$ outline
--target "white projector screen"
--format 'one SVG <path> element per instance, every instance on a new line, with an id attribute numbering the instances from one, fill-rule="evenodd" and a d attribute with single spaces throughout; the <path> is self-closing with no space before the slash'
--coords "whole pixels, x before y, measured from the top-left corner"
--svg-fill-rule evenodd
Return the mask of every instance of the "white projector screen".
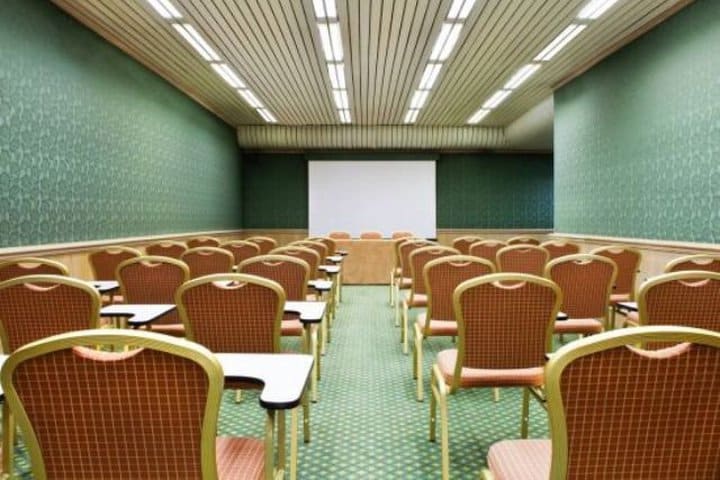
<path id="1" fill-rule="evenodd" d="M 374 160 L 342 161 L 323 161 L 308 161 L 309 213 L 309 235 L 314 236 L 326 235 L 331 231 L 347 231 L 357 238 L 363 231 L 381 231 L 386 238 L 394 231 L 410 231 L 419 237 L 436 238 L 436 176 L 435 161 L 378 161 Z"/>

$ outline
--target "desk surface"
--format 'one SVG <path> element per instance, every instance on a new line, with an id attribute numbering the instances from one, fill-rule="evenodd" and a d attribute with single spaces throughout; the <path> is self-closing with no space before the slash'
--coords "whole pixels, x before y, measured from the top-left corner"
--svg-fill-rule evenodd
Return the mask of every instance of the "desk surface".
<path id="1" fill-rule="evenodd" d="M 637 302 L 625 301 L 627 302 L 618 302 L 617 304 L 619 308 L 625 309 L 631 311 L 638 311 L 638 307 Z"/>
<path id="2" fill-rule="evenodd" d="M 113 291 L 119 288 L 119 283 L 116 281 L 89 281 L 90 285 L 97 290 L 101 294 Z"/>
<path id="3" fill-rule="evenodd" d="M 324 292 L 332 290 L 332 281 L 326 280 L 310 280 L 308 283 L 310 287 L 319 292 Z"/>
<path id="4" fill-rule="evenodd" d="M 303 323 L 317 323 L 321 322 L 324 316 L 326 307 L 326 302 L 322 301 L 286 301 L 284 308 L 284 313 L 296 313 L 300 315 L 300 321 Z"/>
<path id="5" fill-rule="evenodd" d="M 318 269 L 327 273 L 328 274 L 332 275 L 337 274 L 340 272 L 340 266 L 334 265 L 322 265 L 318 266 Z"/>
<path id="6" fill-rule="evenodd" d="M 127 317 L 128 326 L 141 326 L 152 322 L 172 311 L 177 307 L 173 304 L 113 304 L 102 308 L 100 312 L 100 316 L 111 317 Z"/>

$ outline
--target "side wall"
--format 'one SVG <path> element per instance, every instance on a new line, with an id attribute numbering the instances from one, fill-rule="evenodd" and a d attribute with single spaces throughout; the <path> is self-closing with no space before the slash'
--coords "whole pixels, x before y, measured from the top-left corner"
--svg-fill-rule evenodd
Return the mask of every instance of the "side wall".
<path id="1" fill-rule="evenodd" d="M 0 206 L 0 247 L 6 247 L 186 232 L 238 229 L 241 225 L 241 163 L 234 130 L 170 85 L 51 4 L 42 0 L 4 0 L 0 6 Z"/>

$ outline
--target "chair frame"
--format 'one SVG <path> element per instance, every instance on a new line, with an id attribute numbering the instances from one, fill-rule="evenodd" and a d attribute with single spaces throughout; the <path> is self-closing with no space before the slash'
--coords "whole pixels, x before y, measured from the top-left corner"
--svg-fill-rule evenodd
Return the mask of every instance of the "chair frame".
<path id="1" fill-rule="evenodd" d="M 162 241 L 153 243 L 145 247 L 146 256 L 166 256 L 164 255 L 160 255 L 148 252 L 147 249 L 150 247 L 159 246 L 160 248 L 164 248 L 167 246 L 183 247 L 183 251 L 180 255 L 180 257 L 167 257 L 172 258 L 179 259 L 185 251 L 189 249 L 185 243 L 178 241 L 168 240 L 166 241 Z"/>
<path id="2" fill-rule="evenodd" d="M 185 257 L 188 255 L 197 254 L 201 254 L 205 252 L 225 256 L 229 261 L 229 267 L 227 273 L 231 273 L 232 268 L 235 264 L 235 258 L 233 253 L 228 250 L 224 249 L 220 247 L 197 247 L 193 248 L 190 248 L 183 253 L 180 259 L 182 261 L 187 265 L 190 272 L 191 279 L 193 274 L 190 264 L 185 261 Z"/>
<path id="3" fill-rule="evenodd" d="M 698 270 L 703 270 L 699 268 L 695 268 L 680 270 L 675 270 L 676 266 L 684 263 L 691 262 L 698 265 L 712 265 L 717 264 L 720 268 L 720 254 L 696 254 L 692 255 L 687 255 L 676 258 L 667 263 L 664 268 L 664 273 L 671 273 L 679 271 Z M 720 271 L 720 270 L 705 270 L 708 271 Z"/>
<path id="4" fill-rule="evenodd" d="M 537 245 L 527 244 L 516 244 L 514 245 L 509 245 L 498 250 L 496 254 L 496 267 L 498 272 L 507 273 L 513 273 L 513 272 L 504 271 L 502 267 L 500 259 L 502 254 L 506 252 L 520 250 L 524 250 L 541 251 L 545 253 L 545 261 L 543 265 L 543 272 L 549 261 L 550 256 L 548 251 L 541 247 Z M 542 272 L 536 276 L 542 276 Z M 514 272 L 519 273 L 521 272 Z"/>
<path id="5" fill-rule="evenodd" d="M 554 240 L 547 240 L 549 241 L 542 242 L 539 246 L 546 249 L 549 254 L 549 261 L 559 258 L 563 256 L 580 254 L 580 245 L 576 243 L 568 241 Z M 562 248 L 567 246 L 571 246 L 577 250 L 573 253 L 567 254 L 565 255 L 553 256 L 552 248 Z"/>
<path id="6" fill-rule="evenodd" d="M 452 247 L 460 251 L 462 255 L 469 255 L 469 249 L 472 244 L 483 241 L 485 239 L 479 236 L 473 235 L 465 235 L 458 237 L 454 238 L 452 242 Z M 465 252 L 461 251 L 463 250 L 456 245 L 459 243 L 465 243 L 467 247 Z"/>
<path id="7" fill-rule="evenodd" d="M 521 245 L 527 245 L 540 246 L 542 242 L 536 238 L 531 236 L 523 235 L 520 235 L 509 238 L 505 242 L 508 246 Z"/>
<path id="8" fill-rule="evenodd" d="M 59 261 L 38 257 L 17 257 L 0 261 L 0 271 L 10 265 L 24 264 L 33 264 L 49 266 L 58 270 L 58 275 L 69 276 L 69 270 L 67 266 Z M 36 274 L 28 271 L 28 275 L 36 275 Z"/>
<path id="9" fill-rule="evenodd" d="M 376 231 L 364 231 L 359 234 L 359 239 L 364 240 L 380 240 L 384 238 L 382 232 Z"/>
<path id="10" fill-rule="evenodd" d="M 402 254 L 402 246 L 409 242 L 416 244 L 418 248 L 439 245 L 435 242 L 422 238 L 410 238 L 398 239 L 396 245 L 397 259 L 400 269 L 400 274 L 395 276 L 394 280 L 393 293 L 394 302 L 391 302 L 395 308 L 395 326 L 400 328 L 400 303 L 400 290 L 406 290 L 409 288 L 402 288 L 402 282 L 404 278 L 412 278 L 404 276 L 406 268 L 403 261 Z M 411 266 L 407 267 L 408 272 L 411 272 Z M 408 263 L 410 262 L 408 253 Z"/>
<path id="11" fill-rule="evenodd" d="M 271 237 L 265 236 L 253 236 L 243 239 L 247 241 L 257 244 L 260 248 L 260 253 L 264 254 L 268 253 L 278 247 L 278 241 Z M 270 243 L 272 245 L 267 252 L 263 252 L 263 248 L 262 244 L 266 243 Z"/>
<path id="12" fill-rule="evenodd" d="M 510 246 L 502 240 L 487 239 L 477 242 L 472 243 L 468 248 L 468 255 L 470 255 L 490 261 L 495 266 L 496 272 L 498 268 L 497 261 L 497 252 L 503 248 Z M 499 246 L 495 252 L 492 259 L 475 255 L 472 252 L 473 247 L 477 245 L 481 247 L 481 244 L 492 246 Z"/>
<path id="13" fill-rule="evenodd" d="M 123 253 L 127 253 L 132 254 L 136 257 L 143 256 L 143 253 L 139 249 L 132 247 L 120 245 L 112 245 L 103 248 L 92 251 L 88 256 L 88 260 L 90 264 L 91 268 L 93 272 L 93 277 L 97 280 L 107 280 L 109 279 L 100 278 L 94 264 L 93 260 L 93 256 L 104 253 L 112 255 Z M 119 261 L 116 266 L 119 265 Z"/>
<path id="14" fill-rule="evenodd" d="M 234 250 L 231 249 L 232 247 L 237 246 L 243 247 L 244 246 L 252 246 L 256 248 L 257 252 L 254 256 L 261 255 L 260 250 L 260 246 L 254 242 L 250 242 L 243 240 L 233 240 L 222 243 L 218 248 L 228 251 L 233 254 L 233 265 L 236 266 L 244 260 L 237 261 Z"/>
<path id="15" fill-rule="evenodd" d="M 187 239 L 186 242 L 188 249 L 203 247 L 218 247 L 221 243 L 220 239 L 211 236 L 201 235 L 203 236 L 194 237 Z M 216 242 L 215 245 L 203 245 L 191 246 L 190 243 L 197 241 L 203 242 L 204 241 L 210 241 L 208 240 Z"/>

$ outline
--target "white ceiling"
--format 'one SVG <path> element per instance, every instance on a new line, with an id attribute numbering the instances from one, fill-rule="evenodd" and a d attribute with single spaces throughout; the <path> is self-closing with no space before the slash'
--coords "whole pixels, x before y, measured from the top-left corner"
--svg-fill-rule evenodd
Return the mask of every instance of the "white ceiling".
<path id="1" fill-rule="evenodd" d="M 280 126 L 340 125 L 334 102 L 311 0 L 170 0 L 233 69 L 277 118 Z M 343 40 L 350 107 L 354 125 L 401 125 L 452 0 L 336 0 Z M 463 27 L 458 41 L 417 120 L 417 126 L 462 127 L 475 111 L 521 67 L 531 60 L 575 19 L 588 0 L 478 0 Z M 262 118 L 229 86 L 210 67 L 145 0 L 53 0 L 57 5 L 159 74 L 233 126 L 266 125 Z M 506 127 L 552 95 L 553 89 L 686 5 L 690 0 L 621 0 L 596 21 L 592 21 L 581 34 L 518 89 L 479 124 L 485 127 Z"/>

